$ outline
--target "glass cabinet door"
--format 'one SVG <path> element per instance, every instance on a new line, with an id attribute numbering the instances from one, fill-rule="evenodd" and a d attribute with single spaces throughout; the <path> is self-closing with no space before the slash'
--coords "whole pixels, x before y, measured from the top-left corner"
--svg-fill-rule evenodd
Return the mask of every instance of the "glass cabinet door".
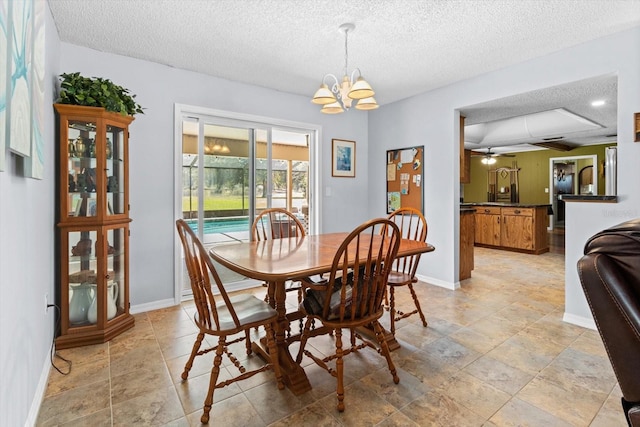
<path id="1" fill-rule="evenodd" d="M 105 151 L 106 167 L 107 210 L 107 216 L 114 215 L 123 214 L 127 212 L 125 205 L 126 201 L 124 184 L 125 168 L 125 155 L 126 151 L 125 142 L 125 129 L 112 125 L 106 125 Z"/>
<path id="2" fill-rule="evenodd" d="M 94 230 L 82 231 L 70 231 L 66 234 L 67 246 L 66 257 L 68 261 L 68 323 L 70 327 L 85 326 L 97 323 L 96 296 L 98 277 L 98 263 L 96 255 L 95 245 L 98 239 L 98 231 Z"/>
<path id="3" fill-rule="evenodd" d="M 128 233 L 128 226 L 114 228 L 110 228 L 106 230 L 106 240 L 105 244 L 106 256 L 106 302 L 107 320 L 111 320 L 117 316 L 125 314 L 126 294 L 127 287 L 126 282 L 128 278 L 126 256 Z"/>
<path id="4" fill-rule="evenodd" d="M 97 213 L 97 180 L 96 171 L 97 167 L 96 150 L 96 126 L 94 122 L 73 119 L 68 121 L 67 137 L 68 137 L 66 154 L 68 167 L 67 205 L 66 207 L 67 217 L 95 217 Z"/>
<path id="5" fill-rule="evenodd" d="M 97 229 L 70 230 L 66 233 L 68 285 L 68 324 L 70 328 L 103 324 L 119 316 L 127 313 L 126 306 L 127 302 L 126 293 L 128 276 L 127 271 L 126 252 L 128 245 L 128 225 L 111 228 L 98 227 Z"/>

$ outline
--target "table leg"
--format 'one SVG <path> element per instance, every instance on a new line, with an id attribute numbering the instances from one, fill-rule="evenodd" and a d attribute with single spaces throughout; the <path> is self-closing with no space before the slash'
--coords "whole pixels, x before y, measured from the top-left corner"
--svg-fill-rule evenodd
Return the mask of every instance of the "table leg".
<path id="1" fill-rule="evenodd" d="M 283 381 L 287 387 L 291 390 L 294 395 L 299 395 L 311 389 L 311 386 L 306 375 L 303 368 L 295 362 L 289 351 L 286 339 L 286 332 L 289 326 L 289 320 L 287 319 L 285 302 L 286 298 L 285 286 L 285 282 L 269 282 L 269 295 L 273 292 L 275 303 L 275 308 L 278 313 L 278 320 L 275 331 L 275 338 L 278 351 L 280 366 L 283 377 Z M 253 350 L 266 359 L 269 359 L 264 342 L 260 345 L 254 342 L 252 345 Z"/>

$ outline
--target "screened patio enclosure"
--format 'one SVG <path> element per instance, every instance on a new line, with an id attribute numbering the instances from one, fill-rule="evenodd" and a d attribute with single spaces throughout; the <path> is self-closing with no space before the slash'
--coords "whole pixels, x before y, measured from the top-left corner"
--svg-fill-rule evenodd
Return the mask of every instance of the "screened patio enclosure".
<path id="1" fill-rule="evenodd" d="M 251 202 L 252 196 L 256 214 L 269 207 L 282 207 L 296 214 L 303 223 L 307 224 L 309 171 L 308 148 L 276 143 L 272 144 L 271 162 L 261 152 L 266 151 L 266 143 L 256 142 L 256 155 L 253 165 L 254 192 L 250 187 L 250 159 L 242 146 L 249 146 L 247 141 L 232 141 L 215 138 L 205 138 L 202 168 L 199 167 L 198 154 L 189 150 L 188 135 L 184 135 L 185 141 L 183 154 L 182 177 L 182 212 L 185 219 L 196 219 L 201 215 L 204 220 L 204 234 L 221 233 L 233 231 L 248 231 Z M 199 214 L 199 194 L 203 197 L 202 210 Z M 226 147 L 224 154 L 221 148 L 215 151 L 213 147 Z M 203 185 L 202 194 L 199 190 L 199 185 Z M 204 174 L 200 181 L 199 173 Z"/>
<path id="2" fill-rule="evenodd" d="M 203 174 L 205 205 L 204 218 L 224 218 L 249 215 L 248 167 L 246 158 L 215 156 L 205 156 Z M 272 194 L 272 207 L 279 207 L 301 214 L 307 205 L 308 161 L 288 160 L 275 159 L 271 165 L 273 187 Z M 193 218 L 197 217 L 198 197 L 198 155 L 184 155 L 182 179 L 183 185 L 183 218 Z M 256 210 L 267 209 L 267 159 L 256 159 Z"/>

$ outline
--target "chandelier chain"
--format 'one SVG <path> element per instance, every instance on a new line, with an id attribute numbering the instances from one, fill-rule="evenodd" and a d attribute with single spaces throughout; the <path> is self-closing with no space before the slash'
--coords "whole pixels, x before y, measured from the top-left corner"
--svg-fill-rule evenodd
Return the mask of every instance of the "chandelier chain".
<path id="1" fill-rule="evenodd" d="M 342 75 L 348 75 L 348 30 L 346 30 L 345 33 L 345 61 L 344 74 Z"/>

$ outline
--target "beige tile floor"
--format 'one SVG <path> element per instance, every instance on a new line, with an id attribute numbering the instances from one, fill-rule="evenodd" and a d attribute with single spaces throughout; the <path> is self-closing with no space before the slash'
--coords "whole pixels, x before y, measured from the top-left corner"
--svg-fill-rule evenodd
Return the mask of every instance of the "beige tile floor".
<path id="1" fill-rule="evenodd" d="M 305 357 L 303 363 L 313 389 L 300 396 L 276 388 L 271 371 L 216 391 L 210 424 L 229 426 L 281 426 L 285 425 L 344 426 L 622 426 L 626 425 L 620 406 L 621 393 L 597 332 L 562 322 L 564 295 L 564 260 L 562 254 L 550 253 L 537 256 L 476 248 L 476 267 L 471 278 L 456 292 L 423 283 L 416 286 L 430 326 L 423 328 L 413 317 L 398 323 L 397 336 L 403 347 L 392 354 L 402 380 L 395 386 L 382 358 L 370 350 L 346 357 L 346 412 L 338 413 L 335 408 L 335 380 Z M 197 331 L 191 319 L 193 304 L 187 301 L 180 306 L 136 315 L 135 327 L 106 344 L 59 351 L 74 362 L 70 375 L 64 376 L 52 369 L 37 423 L 43 426 L 193 426 L 198 425 L 209 377 L 212 357 L 204 356 L 195 365 L 187 382 L 179 377 Z M 319 337 L 309 343 L 320 353 L 332 347 L 331 338 Z M 399 302 L 404 305 L 410 301 L 398 291 Z M 254 355 L 248 363 L 261 361 Z M 262 297 L 263 287 L 254 291 Z"/>

